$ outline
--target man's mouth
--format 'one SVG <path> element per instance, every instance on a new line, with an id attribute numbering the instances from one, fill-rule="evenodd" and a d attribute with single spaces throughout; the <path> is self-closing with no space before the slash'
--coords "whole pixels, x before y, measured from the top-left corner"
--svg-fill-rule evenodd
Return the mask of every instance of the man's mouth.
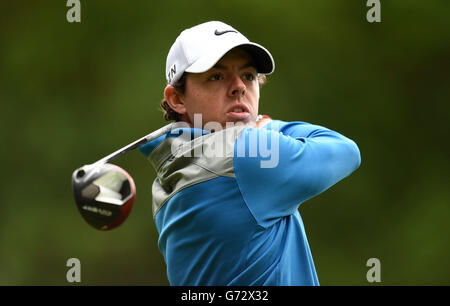
<path id="1" fill-rule="evenodd" d="M 248 108 L 245 105 L 241 104 L 239 105 L 231 106 L 227 113 L 227 115 L 230 119 L 235 120 L 243 120 L 247 119 L 250 115 Z"/>

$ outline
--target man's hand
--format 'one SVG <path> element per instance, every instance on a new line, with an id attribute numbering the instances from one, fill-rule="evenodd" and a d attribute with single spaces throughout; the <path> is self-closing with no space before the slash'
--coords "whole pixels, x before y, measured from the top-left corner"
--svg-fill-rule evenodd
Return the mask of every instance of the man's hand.
<path id="1" fill-rule="evenodd" d="M 273 120 L 268 116 L 266 115 L 258 115 L 255 128 L 261 128 L 271 121 Z"/>

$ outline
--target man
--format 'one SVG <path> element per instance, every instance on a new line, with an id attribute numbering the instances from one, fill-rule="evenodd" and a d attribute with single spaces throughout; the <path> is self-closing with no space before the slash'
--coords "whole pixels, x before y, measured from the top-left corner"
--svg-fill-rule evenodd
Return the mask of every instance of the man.
<path id="1" fill-rule="evenodd" d="M 140 151 L 147 157 L 158 174 L 152 186 L 154 218 L 159 235 L 158 245 L 167 265 L 167 275 L 171 285 L 319 285 L 318 279 L 302 221 L 298 209 L 300 204 L 324 191 L 354 171 L 360 164 L 360 154 L 357 146 L 352 140 L 323 127 L 302 122 L 285 122 L 258 115 L 260 86 L 264 81 L 264 74 L 273 73 L 274 63 L 271 54 L 264 47 L 251 42 L 235 29 L 221 22 L 212 21 L 183 31 L 172 46 L 167 57 L 166 70 L 167 85 L 164 92 L 163 106 L 166 119 L 179 121 L 179 128 L 141 147 Z"/>

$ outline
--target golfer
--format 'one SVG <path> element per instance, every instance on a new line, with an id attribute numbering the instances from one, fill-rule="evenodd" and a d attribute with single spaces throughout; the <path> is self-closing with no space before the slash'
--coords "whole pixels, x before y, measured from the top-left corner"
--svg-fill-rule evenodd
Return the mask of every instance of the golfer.
<path id="1" fill-rule="evenodd" d="M 250 41 L 237 30 L 223 22 L 211 21 L 184 30 L 175 41 L 167 55 L 166 70 L 167 84 L 161 104 L 165 119 L 177 121 L 177 127 L 167 134 L 139 148 L 156 170 L 157 175 L 152 187 L 154 220 L 159 234 L 158 245 L 167 265 L 167 276 L 171 285 L 320 285 L 303 224 L 298 208 L 302 203 L 326 190 L 353 172 L 360 164 L 360 152 L 355 142 L 336 132 L 321 126 L 298 121 L 286 122 L 258 115 L 260 88 L 265 81 L 265 75 L 273 73 L 275 67 L 272 55 L 264 47 Z"/>

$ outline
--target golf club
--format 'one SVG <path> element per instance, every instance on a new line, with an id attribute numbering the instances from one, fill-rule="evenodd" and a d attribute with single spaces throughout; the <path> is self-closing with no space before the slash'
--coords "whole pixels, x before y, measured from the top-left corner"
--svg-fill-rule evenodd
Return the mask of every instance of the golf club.
<path id="1" fill-rule="evenodd" d="M 118 227 L 128 217 L 134 202 L 136 191 L 135 185 L 131 176 L 123 169 L 115 165 L 107 163 L 122 155 L 135 149 L 142 145 L 159 137 L 167 133 L 173 128 L 175 123 L 170 123 L 99 160 L 92 164 L 85 165 L 75 170 L 72 175 L 72 187 L 75 200 L 77 207 L 85 221 L 98 230 L 109 230 Z"/>

